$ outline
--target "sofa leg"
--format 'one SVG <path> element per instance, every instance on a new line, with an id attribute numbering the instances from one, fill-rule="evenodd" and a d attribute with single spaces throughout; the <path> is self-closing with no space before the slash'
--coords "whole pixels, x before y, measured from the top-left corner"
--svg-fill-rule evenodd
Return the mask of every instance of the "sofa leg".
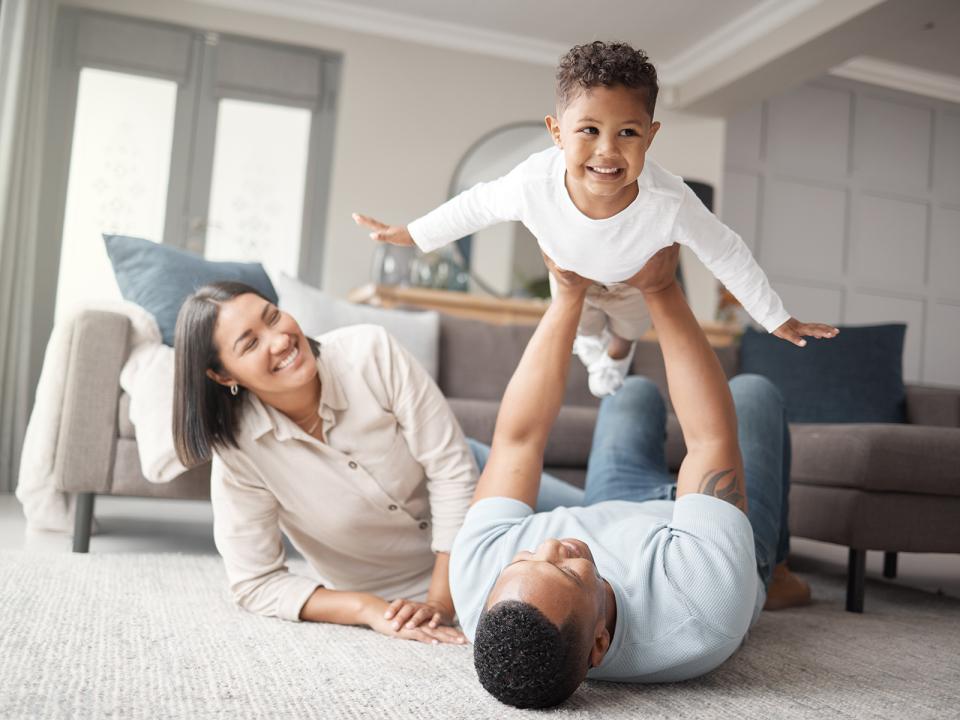
<path id="1" fill-rule="evenodd" d="M 79 493 L 77 497 L 75 524 L 73 542 L 73 552 L 80 553 L 87 553 L 89 548 L 95 493 Z"/>
<path id="2" fill-rule="evenodd" d="M 884 552 L 883 577 L 891 579 L 896 578 L 897 572 L 897 568 L 898 554 L 895 552 Z"/>
<path id="3" fill-rule="evenodd" d="M 858 550 L 850 547 L 849 552 L 847 585 L 846 610 L 850 612 L 863 613 L 865 580 L 866 550 Z"/>

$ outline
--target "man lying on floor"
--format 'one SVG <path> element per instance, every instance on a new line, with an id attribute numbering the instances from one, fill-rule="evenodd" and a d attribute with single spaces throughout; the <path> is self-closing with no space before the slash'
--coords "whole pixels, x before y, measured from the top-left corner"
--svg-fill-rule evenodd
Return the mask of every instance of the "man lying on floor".
<path id="1" fill-rule="evenodd" d="M 571 349 L 588 281 L 547 263 L 560 285 L 504 393 L 490 455 L 451 554 L 450 581 L 461 624 L 474 646 L 475 665 L 481 684 L 500 701 L 519 707 L 545 707 L 564 702 L 585 678 L 630 682 L 675 682 L 710 672 L 734 653 L 760 612 L 777 554 L 784 499 L 785 422 L 782 401 L 771 383 L 754 375 L 735 378 L 729 386 L 675 279 L 677 246 L 661 251 L 631 282 L 643 291 L 664 355 L 670 396 L 688 448 L 675 485 L 664 462 L 665 407 L 654 384 L 634 377 L 601 407 L 586 483 L 586 506 L 534 514 L 546 442 L 562 402 Z"/>

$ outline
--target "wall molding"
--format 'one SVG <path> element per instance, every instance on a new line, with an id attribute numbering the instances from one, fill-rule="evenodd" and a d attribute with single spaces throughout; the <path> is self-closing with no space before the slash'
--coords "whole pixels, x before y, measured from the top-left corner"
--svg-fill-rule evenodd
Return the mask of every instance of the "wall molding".
<path id="1" fill-rule="evenodd" d="M 767 0 L 693 44 L 671 60 L 658 64 L 658 70 L 665 83 L 675 85 L 684 83 L 724 59 L 730 57 L 749 45 L 786 24 L 798 16 L 823 2 L 825 0 Z"/>
<path id="2" fill-rule="evenodd" d="M 914 67 L 862 55 L 830 70 L 829 74 L 835 76 L 952 102 L 960 104 L 960 77 L 929 71 Z"/>
<path id="3" fill-rule="evenodd" d="M 396 11 L 354 6 L 344 0 L 189 0 L 195 3 L 320 24 L 352 31 L 448 49 L 472 52 L 553 67 L 570 46 L 527 36 L 481 29 L 467 25 L 414 16 Z M 670 86 L 684 82 L 734 54 L 826 0 L 766 0 L 696 42 L 671 59 L 656 63 L 662 84 L 661 93 L 667 105 L 673 93 Z"/>
<path id="4" fill-rule="evenodd" d="M 195 3 L 314 23 L 361 33 L 375 35 L 447 49 L 471 52 L 553 67 L 569 48 L 568 44 L 550 42 L 527 36 L 480 29 L 472 26 L 420 17 L 398 12 L 355 6 L 340 0 L 190 0 Z"/>

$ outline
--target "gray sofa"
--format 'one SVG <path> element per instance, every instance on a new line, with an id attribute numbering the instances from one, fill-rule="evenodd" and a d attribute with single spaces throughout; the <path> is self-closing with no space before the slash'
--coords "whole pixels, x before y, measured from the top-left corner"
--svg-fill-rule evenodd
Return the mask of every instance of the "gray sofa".
<path id="1" fill-rule="evenodd" d="M 960 552 L 960 390 L 907 386 L 907 424 L 791 425 L 793 452 L 790 526 L 792 534 L 849 547 L 847 610 L 862 612 L 866 551 L 876 550 L 885 552 L 885 575 L 894 575 L 897 552 Z M 149 484 L 141 475 L 133 427 L 128 418 L 129 398 L 120 391 L 118 377 L 128 351 L 130 327 L 126 316 L 91 310 L 79 316 L 70 357 L 63 413 L 55 466 L 58 488 L 79 494 L 73 550 L 87 552 L 94 496 L 98 494 L 182 498 L 209 498 L 209 464 L 194 468 L 167 485 Z M 490 442 L 500 397 L 534 328 L 527 326 L 495 325 L 442 315 L 440 337 L 438 382 L 468 436 Z M 582 486 L 599 402 L 588 393 L 584 368 L 574 361 L 568 378 L 565 402 L 545 452 L 545 469 L 566 480 Z M 632 372 L 648 376 L 666 392 L 663 360 L 656 343 L 643 342 L 638 348 Z M 668 419 L 667 460 L 675 471 L 685 452 L 677 421 L 671 413 Z M 716 350 L 727 376 L 736 375 L 739 354 L 735 346 Z"/>

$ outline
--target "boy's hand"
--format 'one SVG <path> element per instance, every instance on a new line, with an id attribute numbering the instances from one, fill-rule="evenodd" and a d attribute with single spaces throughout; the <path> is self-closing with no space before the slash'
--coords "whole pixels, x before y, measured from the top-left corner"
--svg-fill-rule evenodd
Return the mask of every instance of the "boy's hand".
<path id="1" fill-rule="evenodd" d="M 803 323 L 792 317 L 772 332 L 773 335 L 790 342 L 800 347 L 804 347 L 806 343 L 803 336 L 810 336 L 818 338 L 834 338 L 840 331 L 836 328 L 825 324 L 815 323 Z"/>
<path id="2" fill-rule="evenodd" d="M 389 226 L 373 218 L 356 213 L 352 213 L 352 218 L 358 225 L 372 230 L 370 237 L 379 242 L 384 242 L 400 246 L 412 246 L 415 244 L 410 234 L 405 226 Z"/>
<path id="3" fill-rule="evenodd" d="M 679 259 L 680 245 L 676 243 L 657 252 L 644 266 L 639 272 L 625 282 L 629 285 L 640 290 L 645 293 L 653 293 L 658 292 L 668 287 L 675 281 Z"/>

